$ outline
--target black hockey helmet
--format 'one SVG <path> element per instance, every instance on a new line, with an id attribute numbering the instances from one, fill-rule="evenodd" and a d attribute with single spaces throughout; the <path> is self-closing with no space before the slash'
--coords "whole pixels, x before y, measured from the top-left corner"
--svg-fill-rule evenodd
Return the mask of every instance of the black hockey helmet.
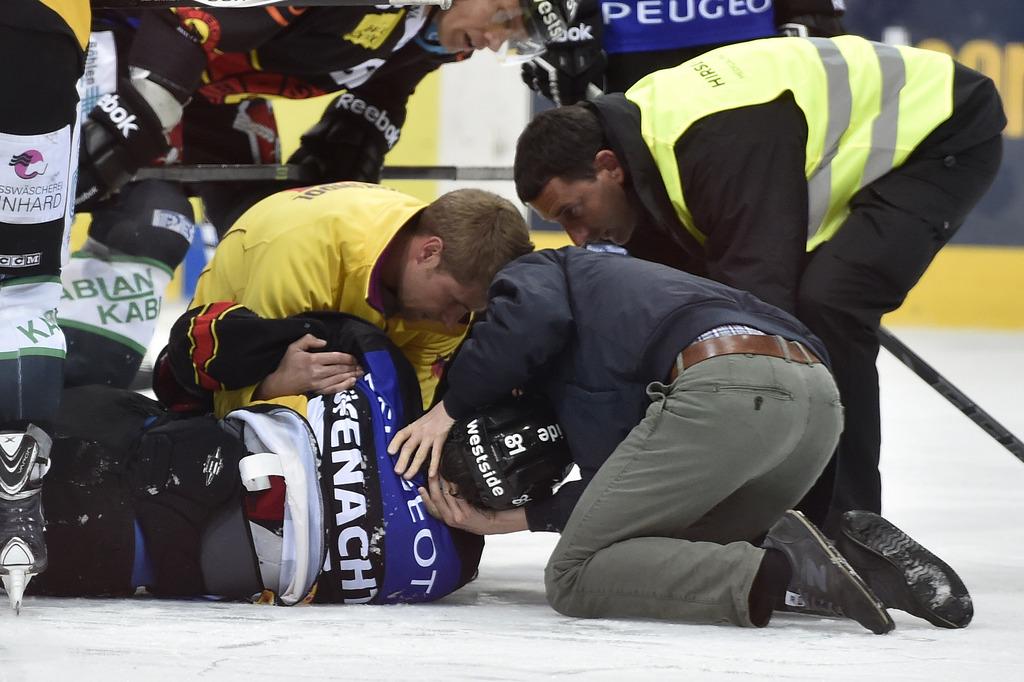
<path id="1" fill-rule="evenodd" d="M 456 422 L 451 429 L 442 454 L 441 475 L 458 487 L 458 495 L 474 505 L 496 510 L 510 509 L 521 506 L 532 500 L 550 496 L 553 488 L 568 474 L 573 462 L 564 435 L 549 405 L 536 398 L 510 398 L 479 411 L 471 417 Z"/>

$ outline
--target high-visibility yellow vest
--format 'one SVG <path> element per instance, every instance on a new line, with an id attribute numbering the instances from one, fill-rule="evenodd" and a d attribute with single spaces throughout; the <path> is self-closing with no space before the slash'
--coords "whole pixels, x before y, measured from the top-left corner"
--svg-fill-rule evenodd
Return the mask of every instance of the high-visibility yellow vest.
<path id="1" fill-rule="evenodd" d="M 651 151 L 676 214 L 689 233 L 702 245 L 706 240 L 687 207 L 674 149 L 677 140 L 697 121 L 713 113 L 770 102 L 789 91 L 805 115 L 808 129 L 805 164 L 809 205 L 807 251 L 832 237 L 848 215 L 848 202 L 858 190 L 903 163 L 924 138 L 953 113 L 953 60 L 944 54 L 920 49 L 876 43 L 851 35 L 833 38 L 773 38 L 722 47 L 676 67 L 647 75 L 625 93 L 641 110 L 641 135 Z"/>

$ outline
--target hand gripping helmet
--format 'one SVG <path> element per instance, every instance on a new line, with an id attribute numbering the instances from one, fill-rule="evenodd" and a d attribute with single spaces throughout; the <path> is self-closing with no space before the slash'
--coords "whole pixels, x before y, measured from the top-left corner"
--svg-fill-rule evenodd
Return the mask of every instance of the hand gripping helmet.
<path id="1" fill-rule="evenodd" d="M 458 487 L 458 495 L 476 506 L 497 510 L 511 509 L 552 494 L 552 488 L 568 474 L 572 463 L 565 437 L 550 408 L 542 400 L 521 398 L 510 398 L 478 411 L 470 417 L 456 422 L 451 429 L 442 454 L 441 475 Z"/>

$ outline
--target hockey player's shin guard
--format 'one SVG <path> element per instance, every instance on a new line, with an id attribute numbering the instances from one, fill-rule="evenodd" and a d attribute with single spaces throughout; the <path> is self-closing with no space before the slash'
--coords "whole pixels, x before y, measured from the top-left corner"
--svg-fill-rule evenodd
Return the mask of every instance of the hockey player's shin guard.
<path id="1" fill-rule="evenodd" d="M 46 569 L 47 563 L 41 496 L 42 477 L 48 469 L 51 440 L 47 434 L 35 425 L 23 422 L 0 427 L 0 577 L 13 609 L 19 613 L 25 588 L 32 577 Z"/>

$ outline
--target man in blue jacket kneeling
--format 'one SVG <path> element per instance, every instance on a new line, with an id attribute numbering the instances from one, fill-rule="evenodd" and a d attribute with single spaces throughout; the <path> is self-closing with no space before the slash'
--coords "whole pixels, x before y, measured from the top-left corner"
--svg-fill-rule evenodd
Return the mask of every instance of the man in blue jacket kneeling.
<path id="1" fill-rule="evenodd" d="M 478 323 L 448 371 L 448 393 L 429 413 L 397 434 L 388 450 L 400 454 L 396 470 L 411 477 L 430 456 L 428 486 L 420 490 L 430 511 L 450 524 L 480 534 L 527 530 L 562 533 L 544 574 L 548 599 L 557 612 L 580 617 L 638 617 L 764 627 L 776 608 L 851 617 L 878 635 L 894 628 L 885 606 L 922 610 L 921 603 L 882 601 L 830 543 L 799 513 L 789 511 L 812 485 L 827 462 L 842 429 L 842 408 L 822 343 L 797 319 L 745 292 L 686 273 L 625 256 L 570 247 L 524 255 L 501 270 L 490 287 L 487 319 Z M 441 449 L 453 421 L 518 389 L 546 397 L 553 406 L 582 479 L 563 485 L 555 495 L 511 510 L 486 512 L 467 504 L 449 482 L 437 475 Z M 915 544 L 940 572 L 952 596 L 930 607 L 950 621 L 968 619 L 969 597 L 950 568 Z M 880 593 L 905 582 L 896 568 L 878 573 Z"/>

